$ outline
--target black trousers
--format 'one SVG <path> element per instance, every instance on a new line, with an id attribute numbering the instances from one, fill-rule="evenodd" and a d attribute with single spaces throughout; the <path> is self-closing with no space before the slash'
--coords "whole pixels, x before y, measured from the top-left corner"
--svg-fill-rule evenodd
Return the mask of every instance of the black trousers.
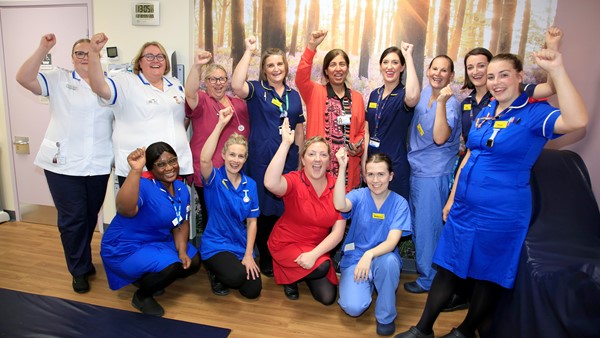
<path id="1" fill-rule="evenodd" d="M 97 223 L 97 217 L 105 197 L 109 175 L 87 176 L 73 176 L 58 174 L 46 170 L 44 171 L 53 200 L 58 212 L 58 226 L 68 269 L 73 276 L 78 276 L 88 273 L 92 268 L 91 240 Z"/>
<path id="2" fill-rule="evenodd" d="M 206 268 L 216 275 L 217 280 L 224 284 L 227 288 L 238 289 L 243 296 L 251 299 L 256 298 L 260 295 L 262 288 L 262 283 L 260 275 L 255 279 L 247 279 L 246 267 L 240 263 L 242 262 L 231 252 L 224 251 L 216 254 L 208 259 L 203 261 Z"/>

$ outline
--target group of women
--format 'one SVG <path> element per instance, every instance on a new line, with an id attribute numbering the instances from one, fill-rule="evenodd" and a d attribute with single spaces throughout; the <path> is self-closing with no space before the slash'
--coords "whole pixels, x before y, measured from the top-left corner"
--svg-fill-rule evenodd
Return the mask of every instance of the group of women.
<path id="1" fill-rule="evenodd" d="M 465 58 L 466 87 L 473 91 L 460 105 L 449 86 L 454 76 L 453 60 L 443 54 L 434 58 L 427 69 L 428 84 L 421 91 L 412 56 L 413 46 L 407 43 L 384 50 L 379 61 L 384 84 L 372 92 L 366 105 L 361 94 L 346 86 L 350 59 L 344 51 L 336 48 L 325 54 L 322 72 L 325 84 L 311 80 L 312 62 L 328 31 L 312 31 L 295 76 L 298 93 L 286 84 L 289 67 L 283 50 L 267 48 L 260 59 L 260 80 L 246 80 L 253 53 L 258 49 L 254 36 L 246 39 L 246 51 L 233 73 L 230 85 L 237 97 L 227 96 L 228 75 L 222 66 L 210 63 L 211 53 L 198 51 L 185 87 L 169 75 L 167 52 L 157 41 L 144 44 L 134 59 L 134 72 L 105 78 L 100 63 L 100 51 L 109 39 L 102 32 L 75 44 L 71 53 L 75 71 L 54 70 L 37 73 L 40 62 L 57 40 L 52 34 L 44 36 L 37 50 L 20 69 L 16 79 L 33 93 L 51 97 L 51 122 L 36 164 L 44 168 L 59 214 L 59 228 L 75 292 L 89 291 L 88 276 L 94 272 L 89 243 L 110 170 L 110 133 L 121 187 L 116 199 L 117 213 L 102 239 L 101 254 L 111 290 L 130 284 L 138 286 L 131 305 L 145 313 L 162 317 L 164 310 L 154 298 L 178 278 L 186 277 L 199 270 L 201 257 L 207 268 L 213 294 L 226 295 L 232 288 L 248 299 L 259 297 L 262 287 L 261 274 L 274 277 L 288 299 L 299 299 L 298 283 L 305 281 L 314 299 L 328 306 L 336 301 L 349 316 L 359 316 L 370 306 L 373 290 L 378 292 L 375 308 L 378 335 L 392 335 L 395 331 L 395 296 L 402 264 L 397 247 L 400 237 L 412 234 L 416 245 L 419 279 L 403 286 L 410 292 L 430 292 L 420 323 L 395 337 L 433 337 L 433 322 L 466 280 L 473 281 L 469 310 L 464 322 L 445 337 L 474 337 L 476 329 L 490 312 L 502 288 L 511 288 L 530 213 L 529 172 L 546 141 L 587 125 L 587 111 L 565 70 L 557 46 L 562 33 L 553 27 L 547 34 L 548 48 L 534 54 L 536 63 L 549 74 L 550 83 L 523 91 L 522 62 L 512 54 L 491 55 L 486 49 L 474 49 Z M 205 225 L 199 251 L 189 241 L 190 194 L 179 176 L 187 176 L 200 195 Z M 342 242 L 341 276 L 339 284 L 329 252 Z M 545 96 L 556 92 L 562 111 L 544 102 L 532 102 L 528 96 Z M 453 181 L 462 129 L 468 149 Z M 99 170 L 68 171 L 79 158 L 97 166 Z M 184 132 L 191 119 L 193 135 L 189 146 Z M 73 207 L 66 197 L 87 202 Z M 348 219 L 353 221 L 344 240 Z M 207 90 L 198 89 L 202 78 Z M 256 264 L 255 246 L 261 257 Z M 302 99 L 307 113 L 302 115 Z"/>

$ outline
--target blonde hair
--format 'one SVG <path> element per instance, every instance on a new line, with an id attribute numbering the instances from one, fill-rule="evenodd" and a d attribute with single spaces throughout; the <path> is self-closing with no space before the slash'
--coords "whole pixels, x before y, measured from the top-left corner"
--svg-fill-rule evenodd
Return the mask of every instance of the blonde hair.
<path id="1" fill-rule="evenodd" d="M 159 42 L 155 41 L 152 41 L 144 43 L 135 56 L 132 62 L 133 66 L 133 74 L 139 74 L 141 69 L 140 66 L 140 61 L 143 56 L 142 55 L 145 49 L 149 46 L 155 46 L 159 48 L 161 52 L 165 57 L 166 66 L 163 75 L 168 74 L 171 70 L 171 66 L 169 58 L 165 49 Z"/>
<path id="2" fill-rule="evenodd" d="M 321 142 L 325 144 L 327 147 L 327 152 L 329 155 L 331 151 L 330 146 L 327 142 L 325 138 L 321 136 L 314 136 L 305 141 L 305 142 L 301 150 L 301 157 L 305 157 L 304 156 L 307 150 L 312 144 Z"/>
<path id="3" fill-rule="evenodd" d="M 217 70 L 222 70 L 224 73 L 226 78 L 228 78 L 227 72 L 223 66 L 219 64 L 212 63 L 207 66 L 204 72 L 203 80 L 206 81 L 210 75 L 212 75 L 213 72 Z"/>
<path id="4" fill-rule="evenodd" d="M 226 141 L 222 150 L 222 154 L 225 156 L 227 151 L 230 146 L 236 144 L 244 146 L 246 150 L 245 153 L 246 159 L 248 155 L 248 147 L 247 140 L 244 136 L 237 133 L 232 133 Z"/>

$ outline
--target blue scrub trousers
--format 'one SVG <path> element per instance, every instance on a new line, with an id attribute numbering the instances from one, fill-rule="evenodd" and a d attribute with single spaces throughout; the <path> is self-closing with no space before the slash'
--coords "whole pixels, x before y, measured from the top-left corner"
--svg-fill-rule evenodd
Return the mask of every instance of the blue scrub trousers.
<path id="1" fill-rule="evenodd" d="M 411 176 L 411 186 L 409 203 L 412 215 L 412 239 L 415 245 L 416 255 L 416 265 L 419 276 L 415 282 L 425 290 L 429 290 L 436 272 L 432 265 L 432 261 L 443 227 L 442 212 L 449 196 L 452 177 L 449 173 L 448 175 L 436 177 L 419 177 Z"/>
<path id="2" fill-rule="evenodd" d="M 356 264 L 342 269 L 339 287 L 339 294 L 338 305 L 349 315 L 356 318 L 369 308 L 372 300 L 373 286 L 377 291 L 378 295 L 376 300 L 375 309 L 375 315 L 377 322 L 384 324 L 388 324 L 394 321 L 397 315 L 396 306 L 396 290 L 398 286 L 402 264 L 399 256 L 393 253 L 387 253 L 372 260 L 368 281 L 362 281 L 359 283 L 354 280 L 354 272 Z"/>
<path id="3" fill-rule="evenodd" d="M 83 176 L 72 176 L 59 174 L 44 170 L 51 195 L 58 212 L 58 226 L 68 269 L 72 276 L 81 276 L 93 270 L 91 248 L 91 241 L 96 227 L 98 214 L 104 201 L 109 175 Z"/>

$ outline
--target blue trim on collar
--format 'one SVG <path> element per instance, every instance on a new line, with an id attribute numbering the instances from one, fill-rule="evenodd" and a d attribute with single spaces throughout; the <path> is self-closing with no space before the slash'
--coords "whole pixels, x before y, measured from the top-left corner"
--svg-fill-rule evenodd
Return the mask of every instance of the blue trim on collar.
<path id="1" fill-rule="evenodd" d="M 74 69 L 72 72 L 72 77 L 74 80 L 81 81 L 81 76 L 80 78 L 79 73 L 78 75 Z"/>

